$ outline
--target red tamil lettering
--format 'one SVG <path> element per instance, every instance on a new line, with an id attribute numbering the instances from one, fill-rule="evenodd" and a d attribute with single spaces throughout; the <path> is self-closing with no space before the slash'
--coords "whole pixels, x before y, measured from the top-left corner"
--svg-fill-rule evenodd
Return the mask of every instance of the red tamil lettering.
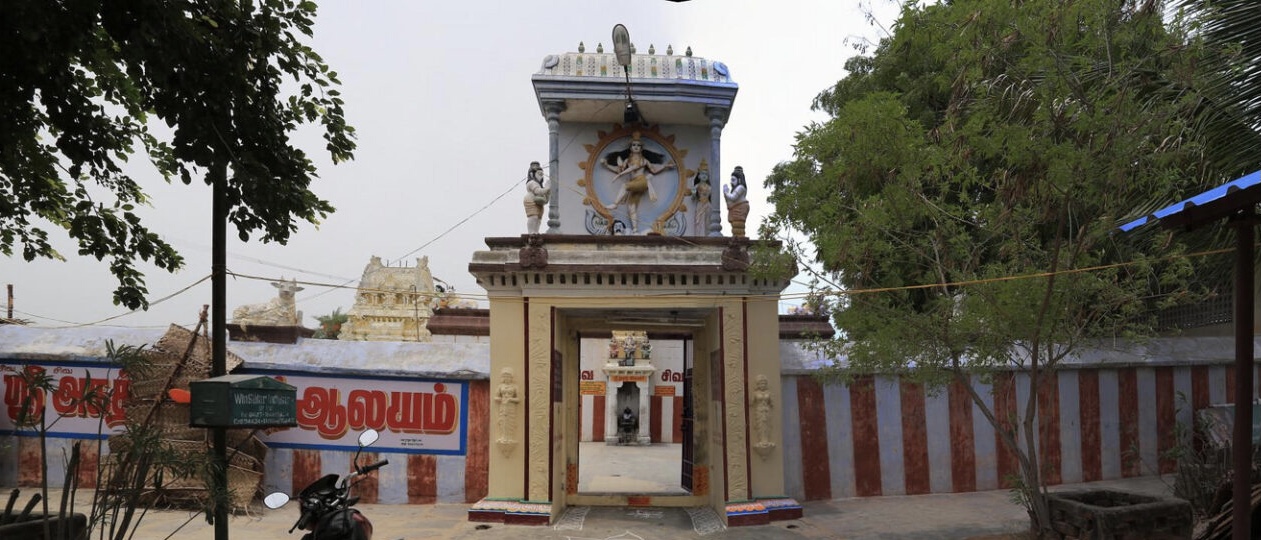
<path id="1" fill-rule="evenodd" d="M 667 369 L 662 372 L 661 377 L 661 381 L 664 382 L 668 382 L 671 380 L 671 376 L 672 370 L 668 369 Z"/>
<path id="2" fill-rule="evenodd" d="M 422 417 L 420 413 L 421 401 L 418 393 L 392 392 L 387 418 L 388 426 L 393 431 L 407 433 L 422 433 Z"/>
<path id="3" fill-rule="evenodd" d="M 428 399 L 428 405 L 425 416 L 425 433 L 442 434 L 448 434 L 454 432 L 457 425 L 458 411 L 459 405 L 455 396 L 445 393 L 425 394 Z"/>
<path id="4" fill-rule="evenodd" d="M 65 376 L 58 381 L 58 385 L 53 392 L 52 399 L 52 404 L 54 409 L 59 416 L 76 416 L 77 411 L 82 393 L 79 380 L 71 376 Z"/>
<path id="5" fill-rule="evenodd" d="M 112 386 L 113 390 L 111 394 L 105 421 L 107 425 L 112 428 L 121 425 L 125 422 L 125 414 L 124 405 L 130 395 L 130 380 L 128 374 L 124 371 L 120 371 L 114 380 Z"/>
<path id="6" fill-rule="evenodd" d="M 581 372 L 580 379 L 586 381 L 594 380 L 594 374 L 592 370 L 583 370 Z"/>
<path id="7" fill-rule="evenodd" d="M 384 391 L 352 390 L 348 397 L 348 424 L 355 429 L 371 428 L 382 431 L 386 427 L 387 397 Z"/>
<path id="8" fill-rule="evenodd" d="M 35 366 L 28 366 L 22 375 L 4 375 L 6 412 L 9 419 L 16 424 L 27 426 L 37 424 L 42 420 L 45 404 L 45 392 L 40 388 L 31 384 L 32 376 L 36 377 L 43 372 L 43 368 Z"/>
<path id="9" fill-rule="evenodd" d="M 80 408 L 81 415 L 96 418 L 102 417 L 108 407 L 109 391 L 110 393 L 109 381 L 105 379 L 92 379 L 89 374 L 88 379 L 80 381 L 83 388 L 83 394 L 88 397 Z"/>
<path id="10" fill-rule="evenodd" d="M 79 378 L 69 376 L 63 377 L 58 381 L 58 385 L 53 394 L 52 404 L 59 416 L 86 418 L 100 418 L 108 404 L 110 387 L 107 379 L 92 379 L 89 373 L 87 377 Z"/>
<path id="11" fill-rule="evenodd" d="M 684 372 L 676 372 L 672 374 L 671 379 L 672 382 L 684 382 Z"/>
<path id="12" fill-rule="evenodd" d="M 337 389 L 317 387 L 313 386 L 305 389 L 302 399 L 298 400 L 298 425 L 304 429 L 317 431 L 321 437 L 327 440 L 336 440 L 342 438 L 348 430 L 347 415 L 346 408 L 340 402 L 340 395 Z"/>

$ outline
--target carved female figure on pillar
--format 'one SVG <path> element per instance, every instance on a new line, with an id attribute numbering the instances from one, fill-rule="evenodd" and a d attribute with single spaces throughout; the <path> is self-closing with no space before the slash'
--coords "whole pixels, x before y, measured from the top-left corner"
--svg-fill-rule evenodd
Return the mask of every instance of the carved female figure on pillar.
<path id="1" fill-rule="evenodd" d="M 775 446 L 771 439 L 771 417 L 774 407 L 773 399 L 770 392 L 768 379 L 763 375 L 757 375 L 751 402 L 753 410 L 754 449 L 764 457 Z"/>
<path id="2" fill-rule="evenodd" d="M 729 222 L 732 228 L 732 235 L 738 237 L 745 237 L 745 224 L 749 211 L 749 206 L 747 200 L 747 187 L 742 167 L 737 165 L 732 174 L 730 182 L 724 189 L 724 195 L 727 202 Z"/>
<path id="3" fill-rule="evenodd" d="M 515 436 L 517 421 L 517 408 L 520 401 L 519 389 L 514 380 L 513 371 L 509 368 L 504 368 L 501 372 L 501 380 L 494 398 L 495 402 L 499 404 L 497 423 L 499 435 L 496 441 L 505 455 L 509 455 L 517 443 Z"/>
<path id="4" fill-rule="evenodd" d="M 657 197 L 651 180 L 653 175 L 676 166 L 673 162 L 665 160 L 664 156 L 644 149 L 644 145 L 639 132 L 633 132 L 630 144 L 626 150 L 610 153 L 602 160 L 603 166 L 615 173 L 612 182 L 622 181 L 623 183 L 613 203 L 605 207 L 611 211 L 626 203 L 631 227 L 631 234 L 639 234 L 638 209 L 640 200 L 644 194 L 648 195 L 650 201 L 656 201 Z"/>
<path id="5" fill-rule="evenodd" d="M 544 209 L 549 199 L 550 192 L 545 185 L 544 172 L 538 161 L 533 161 L 530 165 L 527 175 L 526 188 L 527 192 L 523 201 L 527 222 L 527 229 L 529 234 L 538 234 Z"/>
<path id="6" fill-rule="evenodd" d="M 697 236 L 706 236 L 708 228 L 711 205 L 710 200 L 712 189 L 707 161 L 702 159 L 699 169 L 694 180 L 693 193 L 694 206 L 693 213 L 693 234 Z"/>

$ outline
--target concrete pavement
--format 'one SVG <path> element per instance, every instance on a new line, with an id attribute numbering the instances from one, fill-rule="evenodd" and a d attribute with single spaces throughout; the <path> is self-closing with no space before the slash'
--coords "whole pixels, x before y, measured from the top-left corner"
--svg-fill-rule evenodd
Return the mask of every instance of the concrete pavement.
<path id="1" fill-rule="evenodd" d="M 1023 508 L 1012 502 L 1009 490 L 972 493 L 854 498 L 805 502 L 803 519 L 777 522 L 764 526 L 725 528 L 713 510 L 701 508 L 572 507 L 551 526 L 527 526 L 469 522 L 467 504 L 399 505 L 362 504 L 356 507 L 371 519 L 375 529 L 374 540 L 407 540 L 430 539 L 477 540 L 535 539 L 540 540 L 618 539 L 641 540 L 698 538 L 729 539 L 887 539 L 891 540 L 974 539 L 996 540 L 1017 538 L 1029 525 Z M 580 444 L 579 485 L 580 493 L 604 492 L 669 494 L 683 492 L 678 486 L 681 445 L 611 446 L 598 441 Z M 295 501 L 276 511 L 258 505 L 246 515 L 234 516 L 229 524 L 231 540 L 300 539 L 302 533 L 287 534 L 298 515 Z M 214 530 L 200 514 L 172 510 L 151 512 L 142 519 L 135 539 L 214 540 Z M 1087 486 L 1111 488 L 1151 495 L 1168 496 L 1172 478 L 1145 477 L 1056 487 L 1055 490 L 1072 490 Z M 61 499 L 58 492 L 50 492 L 50 507 L 55 508 Z M 25 487 L 20 505 L 37 490 Z M 87 513 L 83 498 L 87 493 L 79 493 L 79 511 Z"/>
<path id="2" fill-rule="evenodd" d="M 359 509 L 373 521 L 376 540 L 450 539 L 454 540 L 549 539 L 563 540 L 594 539 L 677 539 L 706 537 L 716 539 L 988 539 L 1020 538 L 1028 523 L 1023 509 L 1012 502 L 1008 490 L 972 493 L 839 499 L 804 503 L 804 518 L 761 526 L 724 529 L 709 510 L 669 508 L 573 508 L 552 526 L 536 527 L 468 522 L 466 515 L 469 505 L 457 504 L 417 505 L 358 505 Z M 213 528 L 199 515 L 170 510 L 151 512 L 143 518 L 135 539 L 214 540 Z M 230 523 L 230 538 L 251 540 L 300 538 L 300 533 L 286 534 L 298 514 L 293 502 L 275 512 L 258 506 L 248 515 L 234 516 Z M 1056 487 L 1058 491 L 1101 486 L 1145 494 L 1168 495 L 1167 478 L 1145 477 Z M 24 487 L 22 503 L 37 490 Z M 53 491 L 50 504 L 56 506 L 60 495 Z"/>

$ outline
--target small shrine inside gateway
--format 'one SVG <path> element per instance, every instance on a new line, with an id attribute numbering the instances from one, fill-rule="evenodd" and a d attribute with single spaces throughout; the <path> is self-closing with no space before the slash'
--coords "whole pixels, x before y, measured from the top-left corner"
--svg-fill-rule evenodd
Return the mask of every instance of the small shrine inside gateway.
<path id="1" fill-rule="evenodd" d="M 651 343 L 644 331 L 614 331 L 609 343 L 609 357 L 603 368 L 606 383 L 605 442 L 609 444 L 650 444 L 649 423 L 641 420 L 651 416 L 651 399 L 654 377 L 657 369 L 651 362 Z"/>

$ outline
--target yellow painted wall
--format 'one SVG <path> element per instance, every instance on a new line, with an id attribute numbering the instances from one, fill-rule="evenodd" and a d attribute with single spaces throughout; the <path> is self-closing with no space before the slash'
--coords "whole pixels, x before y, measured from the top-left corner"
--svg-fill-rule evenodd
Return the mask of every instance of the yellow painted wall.
<path id="1" fill-rule="evenodd" d="M 779 349 L 779 321 L 777 309 L 777 298 L 763 298 L 751 297 L 746 302 L 748 317 L 748 378 L 746 385 L 751 410 L 754 406 L 752 398 L 757 377 L 761 375 L 766 377 L 771 395 L 770 428 L 770 441 L 775 447 L 764 457 L 754 450 L 750 456 L 752 493 L 754 498 L 785 496 L 783 459 L 782 420 L 783 401 Z M 755 437 L 754 428 L 750 423 L 750 438 Z"/>
<path id="2" fill-rule="evenodd" d="M 526 435 L 524 425 L 526 410 L 525 352 L 523 347 L 524 341 L 524 308 L 520 298 L 490 298 L 490 314 L 492 371 L 490 385 L 490 406 L 491 424 L 489 432 L 490 442 L 488 498 L 525 498 L 524 488 Z M 502 382 L 504 368 L 511 368 L 521 401 L 517 406 L 517 424 L 513 438 L 519 442 L 506 456 L 498 441 L 505 438 L 499 420 L 503 405 L 496 399 Z"/>

